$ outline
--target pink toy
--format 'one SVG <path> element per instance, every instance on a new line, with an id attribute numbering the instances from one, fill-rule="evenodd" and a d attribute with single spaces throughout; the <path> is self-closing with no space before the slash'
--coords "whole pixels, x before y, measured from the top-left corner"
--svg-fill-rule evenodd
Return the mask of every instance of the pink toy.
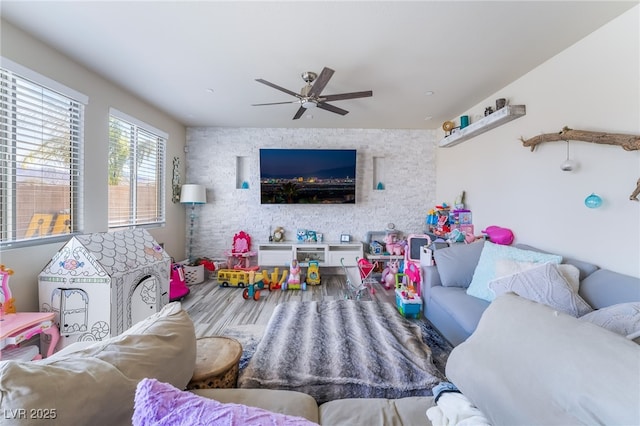
<path id="1" fill-rule="evenodd" d="M 405 241 L 398 241 L 397 233 L 394 232 L 390 232 L 386 234 L 384 239 L 386 251 L 392 255 L 402 255 L 404 251 L 404 247 Z"/>
<path id="2" fill-rule="evenodd" d="M 260 269 L 258 265 L 251 266 L 251 260 L 257 253 L 251 250 L 251 239 L 250 235 L 243 231 L 241 231 L 233 236 L 233 246 L 231 250 L 227 250 L 225 253 L 227 257 L 227 269 L 232 269 L 250 271 L 256 271 Z"/>
<path id="3" fill-rule="evenodd" d="M 490 226 L 481 232 L 488 235 L 490 241 L 496 244 L 505 245 L 510 245 L 514 239 L 514 235 L 512 231 L 506 228 L 495 226 Z"/>
<path id="4" fill-rule="evenodd" d="M 290 266 L 289 276 L 287 282 L 289 284 L 300 284 L 301 282 L 301 268 L 297 260 L 293 259 Z"/>
<path id="5" fill-rule="evenodd" d="M 386 290 L 395 287 L 396 274 L 398 274 L 399 268 L 399 261 L 395 260 L 389 262 L 387 266 L 383 271 L 381 281 L 385 286 Z"/>
<path id="6" fill-rule="evenodd" d="M 189 294 L 190 290 L 187 286 L 184 273 L 184 268 L 182 264 L 175 263 L 171 265 L 171 275 L 169 293 L 169 298 L 170 302 L 182 299 Z"/>

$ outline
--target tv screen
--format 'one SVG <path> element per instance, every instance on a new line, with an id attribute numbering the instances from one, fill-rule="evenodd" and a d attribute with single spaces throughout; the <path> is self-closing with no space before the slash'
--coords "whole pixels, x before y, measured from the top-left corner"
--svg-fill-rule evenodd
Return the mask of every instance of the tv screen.
<path id="1" fill-rule="evenodd" d="M 356 199 L 356 150 L 340 149 L 260 149 L 260 180 L 261 204 L 354 204 Z"/>

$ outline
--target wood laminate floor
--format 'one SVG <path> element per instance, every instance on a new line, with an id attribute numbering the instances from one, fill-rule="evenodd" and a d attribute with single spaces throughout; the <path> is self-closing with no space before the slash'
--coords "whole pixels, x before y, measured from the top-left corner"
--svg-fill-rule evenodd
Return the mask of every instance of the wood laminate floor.
<path id="1" fill-rule="evenodd" d="M 245 325 L 266 325 L 276 305 L 288 301 L 305 301 L 336 300 L 345 298 L 349 288 L 344 275 L 337 274 L 333 275 L 322 274 L 322 285 L 314 286 L 307 286 L 307 290 L 275 290 L 271 292 L 266 289 L 261 290 L 260 300 L 256 301 L 252 299 L 246 300 L 242 297 L 243 288 L 226 288 L 220 287 L 215 279 L 207 280 L 202 283 L 189 286 L 191 292 L 182 301 L 183 308 L 187 311 L 195 324 L 196 336 L 200 337 L 224 334 L 227 328 Z M 393 289 L 387 290 L 379 282 L 374 285 L 375 294 L 365 297 L 367 298 L 395 304 L 395 293 Z"/>

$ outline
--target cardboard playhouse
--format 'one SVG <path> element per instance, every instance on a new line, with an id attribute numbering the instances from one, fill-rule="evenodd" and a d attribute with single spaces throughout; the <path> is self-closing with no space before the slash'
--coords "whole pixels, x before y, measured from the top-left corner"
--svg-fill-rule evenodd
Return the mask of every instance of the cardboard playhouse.
<path id="1" fill-rule="evenodd" d="M 59 349 L 77 341 L 95 341 L 118 335 L 139 321 L 157 312 L 167 303 L 171 266 L 171 258 L 145 229 L 134 229 L 107 233 L 97 233 L 73 236 L 54 256 L 38 276 L 40 310 L 44 312 L 55 312 L 55 322 L 59 327 L 61 336 L 58 345 Z"/>

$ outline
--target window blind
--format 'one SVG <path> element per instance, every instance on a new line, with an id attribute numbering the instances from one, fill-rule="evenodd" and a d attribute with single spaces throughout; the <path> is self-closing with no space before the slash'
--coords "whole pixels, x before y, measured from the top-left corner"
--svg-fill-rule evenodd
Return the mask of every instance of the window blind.
<path id="1" fill-rule="evenodd" d="M 166 134 L 112 108 L 110 117 L 109 128 L 109 228 L 165 224 L 164 196 L 165 190 L 164 175 L 166 150 Z"/>
<path id="2" fill-rule="evenodd" d="M 59 238 L 82 230 L 82 181 L 84 102 L 88 99 L 79 93 L 77 99 L 41 84 L 50 80 L 9 61 L 3 59 L 0 77 L 0 247 L 11 247 L 38 243 L 46 239 Z M 56 88 L 65 88 L 56 82 Z M 69 89 L 73 95 L 78 93 Z"/>

